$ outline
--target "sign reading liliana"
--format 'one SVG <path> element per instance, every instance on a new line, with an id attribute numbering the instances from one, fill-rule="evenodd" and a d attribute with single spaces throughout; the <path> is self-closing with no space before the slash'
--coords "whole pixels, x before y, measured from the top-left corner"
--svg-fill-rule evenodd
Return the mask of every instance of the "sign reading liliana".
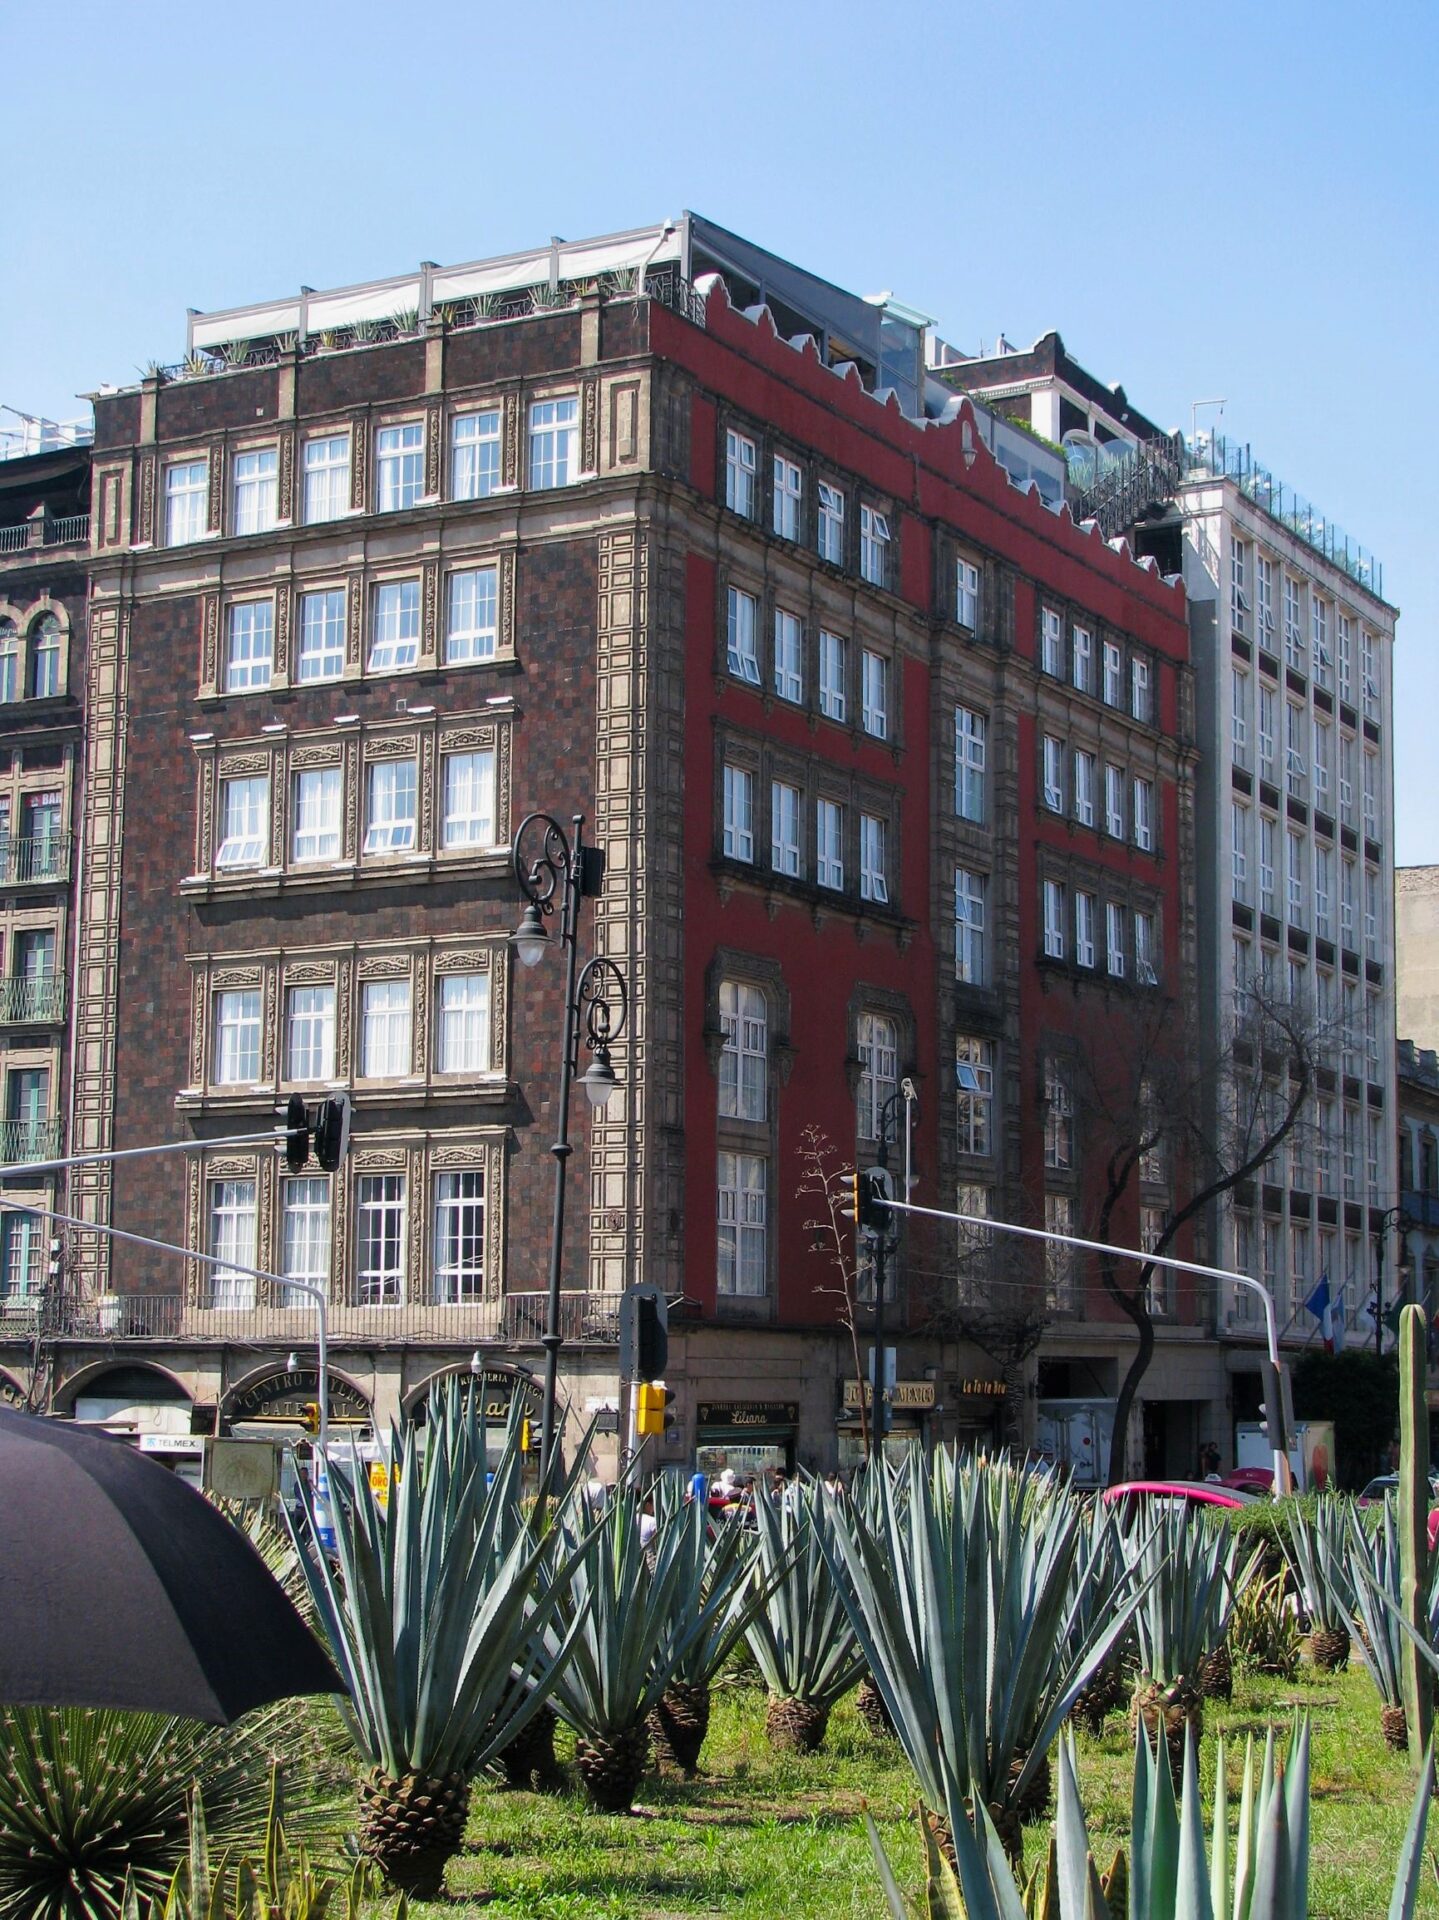
<path id="1" fill-rule="evenodd" d="M 697 1424 L 703 1428 L 749 1428 L 794 1426 L 798 1424 L 799 1409 L 797 1402 L 702 1402 L 697 1405 Z"/>

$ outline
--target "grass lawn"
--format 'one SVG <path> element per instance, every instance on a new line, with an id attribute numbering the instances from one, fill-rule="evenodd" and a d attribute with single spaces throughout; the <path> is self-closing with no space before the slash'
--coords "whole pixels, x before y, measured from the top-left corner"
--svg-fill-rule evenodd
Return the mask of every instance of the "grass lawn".
<path id="1" fill-rule="evenodd" d="M 590 1813 L 581 1793 L 551 1796 L 476 1786 L 466 1851 L 451 1865 L 445 1906 L 412 1908 L 417 1919 L 472 1907 L 497 1920 L 677 1920 L 678 1916 L 744 1916 L 748 1920 L 880 1920 L 883 1902 L 859 1812 L 869 1806 L 904 1885 L 919 1893 L 920 1857 L 911 1778 L 896 1746 L 871 1740 L 847 1700 L 835 1711 L 823 1751 L 807 1758 L 773 1756 L 763 1739 L 763 1695 L 747 1689 L 720 1691 L 703 1757 L 704 1776 L 693 1783 L 647 1779 L 634 1815 L 614 1817 Z M 1383 1747 L 1374 1692 L 1362 1671 L 1323 1681 L 1306 1670 L 1295 1685 L 1238 1677 L 1232 1707 L 1207 1703 L 1203 1765 L 1206 1800 L 1212 1788 L 1213 1729 L 1230 1735 L 1231 1823 L 1244 1735 L 1273 1719 L 1287 1726 L 1296 1705 L 1308 1708 L 1313 1721 L 1311 1914 L 1330 1920 L 1369 1920 L 1387 1910 L 1390 1882 L 1414 1787 L 1406 1761 Z M 1103 1864 L 1127 1834 L 1132 1760 L 1127 1724 L 1116 1714 L 1101 1741 L 1081 1740 L 1081 1781 L 1096 1851 Z M 1439 1894 L 1430 1875 L 1418 1911 L 1439 1917 Z M 1038 1857 L 1047 1829 L 1029 1831 L 1027 1858 Z M 1439 1840 L 1438 1811 L 1431 1816 L 1431 1836 Z"/>

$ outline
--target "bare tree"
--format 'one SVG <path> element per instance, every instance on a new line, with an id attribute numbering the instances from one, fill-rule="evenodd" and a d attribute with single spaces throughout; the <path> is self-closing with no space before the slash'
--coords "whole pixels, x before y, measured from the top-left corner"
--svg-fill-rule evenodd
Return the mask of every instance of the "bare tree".
<path id="1" fill-rule="evenodd" d="M 1331 1037 L 1307 1009 L 1276 995 L 1262 982 L 1245 990 L 1226 1031 L 1206 1043 L 1173 1002 L 1156 1002 L 1132 1046 L 1087 1061 L 1086 1132 L 1106 1156 L 1096 1239 L 1112 1242 L 1116 1216 L 1131 1194 L 1164 1194 L 1163 1223 L 1145 1250 L 1154 1255 L 1170 1254 L 1180 1236 L 1220 1198 L 1251 1182 L 1304 1126 L 1318 1067 Z M 1108 1478 L 1110 1486 L 1122 1479 L 1129 1423 L 1139 1387 L 1152 1361 L 1155 1344 L 1152 1305 L 1156 1263 L 1124 1260 L 1108 1253 L 1096 1256 L 1104 1291 L 1136 1327 L 1139 1342 L 1116 1399 Z"/>
<path id="2" fill-rule="evenodd" d="M 802 1130 L 799 1154 L 805 1170 L 795 1196 L 817 1203 L 817 1216 L 804 1221 L 805 1230 L 816 1235 L 810 1250 L 825 1256 L 836 1282 L 815 1287 L 816 1294 L 839 1299 L 838 1323 L 849 1332 L 858 1394 L 862 1445 L 866 1459 L 873 1456 L 867 1404 L 866 1381 L 858 1329 L 858 1272 L 849 1233 L 842 1224 L 853 1164 L 837 1162 L 837 1150 L 832 1140 L 813 1123 Z"/>

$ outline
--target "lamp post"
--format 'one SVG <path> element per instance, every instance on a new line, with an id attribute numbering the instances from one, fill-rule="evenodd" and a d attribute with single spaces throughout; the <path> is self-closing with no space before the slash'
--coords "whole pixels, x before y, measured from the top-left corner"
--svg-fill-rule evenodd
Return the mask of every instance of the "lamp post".
<path id="1" fill-rule="evenodd" d="M 592 1109 L 603 1108 L 616 1084 L 608 1046 L 623 1030 L 627 1012 L 626 981 L 616 964 L 604 956 L 593 956 L 582 969 L 578 966 L 577 937 L 580 901 L 600 895 L 604 871 L 604 852 L 583 843 L 583 815 L 573 815 L 571 837 L 551 815 L 535 811 L 522 820 L 511 847 L 515 877 L 526 903 L 512 941 L 521 966 L 536 967 L 554 944 L 544 922 L 559 909 L 558 935 L 566 966 L 565 992 L 556 1135 L 551 1151 L 555 1159 L 555 1185 L 549 1265 L 546 1329 L 540 1339 L 546 1353 L 541 1439 L 541 1476 L 547 1480 L 554 1453 L 559 1354 L 563 1343 L 560 1322 L 563 1233 L 567 1163 L 572 1151 L 569 1139 L 569 1106 L 583 1016 L 585 1044 L 593 1059 L 580 1080 Z"/>
<path id="2" fill-rule="evenodd" d="M 1413 1223 L 1401 1203 L 1382 1211 L 1376 1245 L 1375 1324 L 1375 1357 L 1382 1355 L 1385 1243 L 1390 1224 L 1394 1225 L 1399 1235 L 1399 1253 L 1395 1266 L 1398 1289 L 1396 1301 L 1401 1302 L 1407 1286 L 1411 1268 L 1407 1236 Z"/>
<path id="3" fill-rule="evenodd" d="M 885 1390 L 884 1308 L 891 1226 L 898 1225 L 887 1213 L 874 1237 L 873 1260 L 875 1281 L 874 1344 L 874 1430 L 881 1455 L 888 1424 Z M 885 1100 L 879 1112 L 876 1165 L 887 1172 L 891 1125 L 901 1101 L 905 1102 L 906 1122 L 905 1151 L 905 1200 L 909 1198 L 910 1186 L 912 1108 L 917 1097 L 912 1080 L 906 1077 L 899 1090 Z"/>

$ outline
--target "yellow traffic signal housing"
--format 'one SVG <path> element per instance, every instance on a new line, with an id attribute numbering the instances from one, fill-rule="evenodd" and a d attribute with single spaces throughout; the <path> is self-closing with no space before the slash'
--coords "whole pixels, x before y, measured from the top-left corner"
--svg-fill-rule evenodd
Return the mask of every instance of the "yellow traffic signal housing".
<path id="1" fill-rule="evenodd" d="M 640 1382 L 637 1387 L 636 1416 L 636 1429 L 639 1436 L 662 1435 L 675 1425 L 677 1416 L 671 1407 L 676 1395 L 658 1382 Z"/>
<path id="2" fill-rule="evenodd" d="M 318 1402 L 307 1402 L 302 1405 L 300 1417 L 300 1424 L 307 1433 L 314 1435 L 318 1434 L 320 1427 L 320 1408 Z"/>
<path id="3" fill-rule="evenodd" d="M 534 1441 L 531 1420 L 527 1417 L 522 1417 L 520 1425 L 520 1452 L 528 1453 L 534 1449 Z"/>

